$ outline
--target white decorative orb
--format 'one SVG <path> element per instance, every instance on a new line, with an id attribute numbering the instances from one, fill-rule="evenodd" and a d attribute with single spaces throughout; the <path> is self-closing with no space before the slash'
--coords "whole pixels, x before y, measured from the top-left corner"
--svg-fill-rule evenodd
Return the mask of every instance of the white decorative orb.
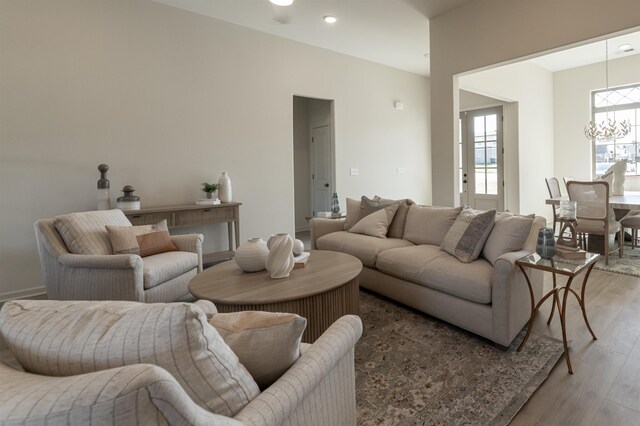
<path id="1" fill-rule="evenodd" d="M 293 254 L 294 256 L 298 256 L 304 252 L 304 244 L 301 240 L 297 239 L 294 240 L 293 249 Z"/>

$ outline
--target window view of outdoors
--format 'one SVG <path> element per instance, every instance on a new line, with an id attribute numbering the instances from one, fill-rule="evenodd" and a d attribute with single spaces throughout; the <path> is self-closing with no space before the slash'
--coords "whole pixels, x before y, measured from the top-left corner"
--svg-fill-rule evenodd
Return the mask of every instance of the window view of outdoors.
<path id="1" fill-rule="evenodd" d="M 475 194 L 498 194 L 498 176 L 497 153 L 497 114 L 491 114 L 484 116 L 479 116 L 474 118 L 475 169 Z"/>
<path id="2" fill-rule="evenodd" d="M 631 122 L 631 132 L 623 138 L 610 140 L 595 141 L 595 167 L 596 175 L 601 175 L 612 165 L 617 161 L 627 159 L 627 175 L 640 175 L 638 168 L 640 161 L 640 146 L 638 142 L 640 123 L 640 84 L 634 85 L 592 92 L 592 110 L 594 122 L 598 124 L 609 119 L 620 121 L 627 119 Z"/>

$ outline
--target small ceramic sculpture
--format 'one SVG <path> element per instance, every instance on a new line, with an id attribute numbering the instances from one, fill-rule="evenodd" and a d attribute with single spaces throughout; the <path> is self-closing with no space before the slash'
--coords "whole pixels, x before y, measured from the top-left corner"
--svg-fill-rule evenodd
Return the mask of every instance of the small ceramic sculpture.
<path id="1" fill-rule="evenodd" d="M 235 260 L 239 267 L 245 272 L 256 272 L 264 270 L 267 257 L 268 257 L 269 251 L 267 244 L 262 238 L 250 238 L 247 242 L 240 245 L 236 251 L 235 256 Z"/>

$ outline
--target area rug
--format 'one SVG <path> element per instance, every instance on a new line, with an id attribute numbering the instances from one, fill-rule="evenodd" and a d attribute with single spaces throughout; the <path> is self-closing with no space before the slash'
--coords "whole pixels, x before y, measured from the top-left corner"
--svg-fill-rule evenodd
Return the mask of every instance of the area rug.
<path id="1" fill-rule="evenodd" d="M 357 414 L 359 425 L 507 425 L 513 417 L 545 379 L 562 354 L 563 348 L 561 341 L 545 336 L 532 333 L 523 351 L 518 353 L 516 349 L 524 335 L 523 331 L 506 352 L 496 348 L 491 342 L 429 316 L 362 290 L 360 309 L 365 331 L 357 345 L 355 357 Z"/>
<path id="2" fill-rule="evenodd" d="M 605 266 L 604 257 L 600 258 L 594 267 L 594 268 L 600 270 L 628 275 L 638 277 L 640 277 L 640 248 L 633 249 L 629 246 L 625 246 L 623 256 L 619 257 L 617 252 L 609 255 L 609 264 Z"/>

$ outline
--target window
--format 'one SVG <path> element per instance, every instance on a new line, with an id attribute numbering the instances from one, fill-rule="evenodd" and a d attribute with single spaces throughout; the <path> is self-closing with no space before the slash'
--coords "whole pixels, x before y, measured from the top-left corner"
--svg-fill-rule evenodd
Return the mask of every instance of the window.
<path id="1" fill-rule="evenodd" d="M 633 85 L 596 91 L 592 92 L 592 117 L 594 123 L 600 123 L 607 120 L 607 116 L 618 121 L 628 119 L 631 124 L 631 132 L 623 138 L 611 140 L 595 141 L 594 147 L 595 175 L 601 175 L 612 165 L 617 161 L 624 159 L 628 160 L 627 175 L 640 175 L 638 168 L 640 161 L 640 145 L 638 141 L 640 122 L 640 83 Z"/>

